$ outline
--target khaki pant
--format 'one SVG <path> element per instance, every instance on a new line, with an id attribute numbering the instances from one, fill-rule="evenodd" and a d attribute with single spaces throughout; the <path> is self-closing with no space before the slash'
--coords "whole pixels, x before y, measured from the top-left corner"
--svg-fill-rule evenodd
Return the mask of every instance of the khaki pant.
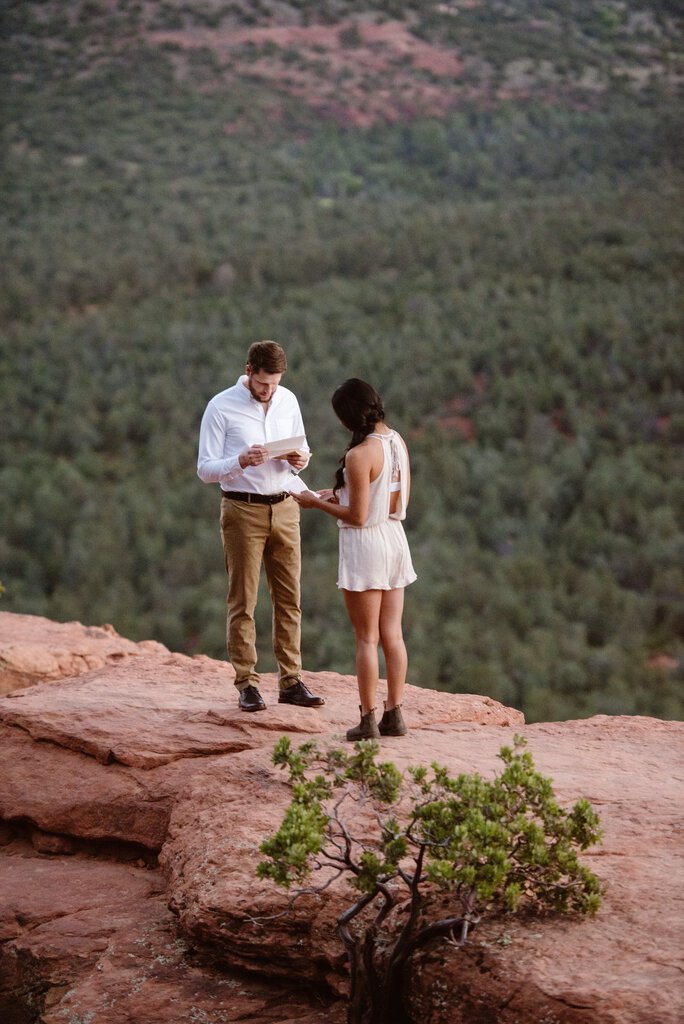
<path id="1" fill-rule="evenodd" d="M 262 561 L 265 567 L 273 611 L 272 635 L 274 651 L 279 669 L 279 684 L 281 689 L 294 684 L 301 675 L 300 534 L 300 508 L 290 497 L 274 505 L 253 504 L 223 497 L 221 503 L 221 531 L 226 569 L 229 580 L 228 592 L 227 639 L 228 655 L 236 674 L 235 684 L 238 689 L 258 684 L 255 622 L 254 618 Z"/>

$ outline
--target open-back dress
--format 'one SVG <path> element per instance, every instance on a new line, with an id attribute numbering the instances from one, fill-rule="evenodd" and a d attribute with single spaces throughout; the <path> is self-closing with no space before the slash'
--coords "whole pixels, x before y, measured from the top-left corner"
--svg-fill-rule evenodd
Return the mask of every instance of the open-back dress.
<path id="1" fill-rule="evenodd" d="M 339 555 L 338 588 L 352 591 L 387 590 L 405 587 L 417 578 L 412 563 L 408 544 L 401 520 L 405 519 L 408 496 L 409 464 L 406 449 L 399 435 L 393 430 L 387 434 L 375 433 L 367 435 L 372 440 L 376 440 L 383 445 L 384 459 L 383 466 L 377 478 L 370 482 L 370 491 L 368 517 L 361 527 L 350 526 L 339 519 Z M 347 484 L 337 493 L 341 505 L 348 505 L 349 500 Z M 390 513 L 390 496 L 395 491 L 400 492 L 395 511 Z"/>

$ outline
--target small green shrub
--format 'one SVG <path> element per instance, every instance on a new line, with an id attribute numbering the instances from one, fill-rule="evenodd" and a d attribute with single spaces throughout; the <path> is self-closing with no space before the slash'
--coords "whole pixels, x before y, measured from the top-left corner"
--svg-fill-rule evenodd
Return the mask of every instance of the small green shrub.
<path id="1" fill-rule="evenodd" d="M 498 754 L 506 767 L 491 781 L 475 773 L 451 777 L 443 766 L 411 767 L 404 776 L 391 762 L 378 762 L 379 744 L 367 740 L 356 744 L 352 754 L 337 748 L 322 752 L 312 740 L 293 750 L 289 739 L 283 736 L 274 748 L 273 763 L 289 770 L 292 799 L 278 832 L 263 842 L 257 874 L 289 889 L 303 884 L 315 870 L 321 880 L 313 889 L 320 892 L 336 877 L 347 875 L 351 889 L 351 903 L 338 919 L 338 930 L 347 951 L 351 972 L 349 1024 L 399 1024 L 408 1019 L 401 987 L 408 960 L 416 950 L 439 937 L 458 947 L 467 943 L 470 929 L 489 911 L 514 912 L 523 908 L 540 912 L 595 914 L 601 902 L 601 887 L 596 877 L 578 861 L 578 853 L 601 839 L 598 817 L 585 799 L 566 812 L 557 804 L 550 780 L 538 773 L 519 736 L 514 749 L 504 746 Z"/>

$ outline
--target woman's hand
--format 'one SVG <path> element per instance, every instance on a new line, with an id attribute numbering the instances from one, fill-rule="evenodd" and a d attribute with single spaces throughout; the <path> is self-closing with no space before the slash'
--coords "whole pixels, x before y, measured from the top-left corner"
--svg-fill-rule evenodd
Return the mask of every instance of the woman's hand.
<path id="1" fill-rule="evenodd" d="M 317 494 L 309 490 L 306 490 L 291 494 L 292 498 L 296 501 L 299 506 L 306 509 L 315 508 L 320 500 Z"/>
<path id="2" fill-rule="evenodd" d="M 324 489 L 317 492 L 321 500 L 329 502 L 336 504 L 340 504 L 337 496 L 332 489 Z"/>

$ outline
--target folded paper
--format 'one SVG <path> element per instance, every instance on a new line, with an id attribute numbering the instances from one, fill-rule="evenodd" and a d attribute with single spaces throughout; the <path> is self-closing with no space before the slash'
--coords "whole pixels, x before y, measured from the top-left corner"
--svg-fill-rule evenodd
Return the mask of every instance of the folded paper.
<path id="1" fill-rule="evenodd" d="M 306 440 L 304 435 L 300 436 L 276 440 L 264 443 L 263 447 L 268 451 L 269 458 L 279 457 L 297 451 L 302 450 Z"/>

